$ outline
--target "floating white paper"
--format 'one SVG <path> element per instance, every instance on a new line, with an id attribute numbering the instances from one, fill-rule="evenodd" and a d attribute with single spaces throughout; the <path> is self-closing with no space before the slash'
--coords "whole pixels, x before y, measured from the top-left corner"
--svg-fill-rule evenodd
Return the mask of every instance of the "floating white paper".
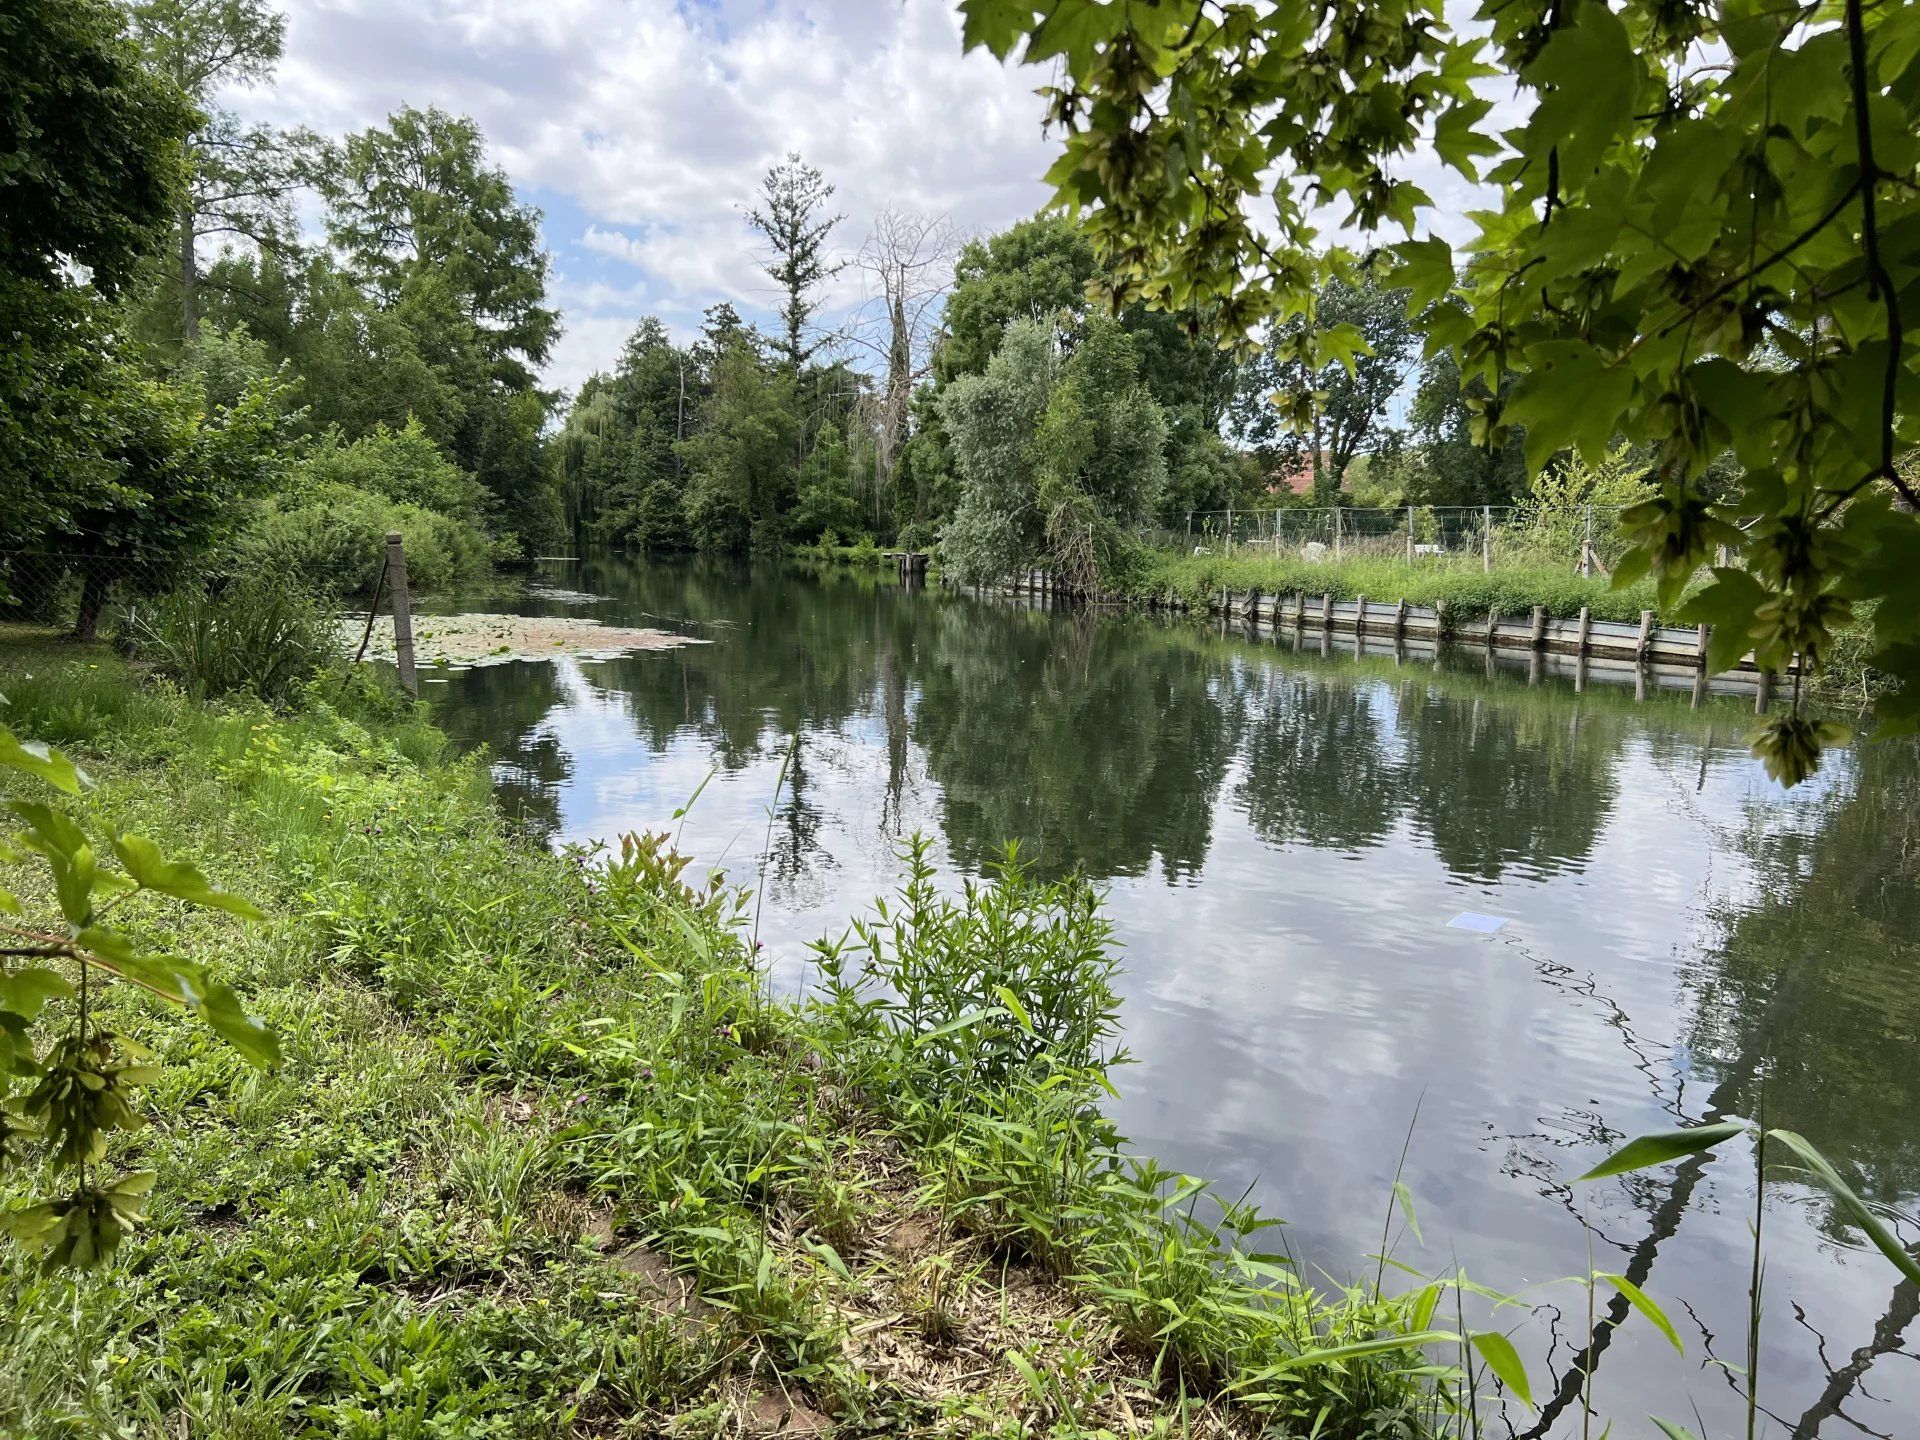
<path id="1" fill-rule="evenodd" d="M 1480 933 L 1496 933 L 1508 922 L 1505 918 L 1486 915 L 1473 912 L 1463 912 L 1447 923 L 1447 928 L 1458 928 Z"/>

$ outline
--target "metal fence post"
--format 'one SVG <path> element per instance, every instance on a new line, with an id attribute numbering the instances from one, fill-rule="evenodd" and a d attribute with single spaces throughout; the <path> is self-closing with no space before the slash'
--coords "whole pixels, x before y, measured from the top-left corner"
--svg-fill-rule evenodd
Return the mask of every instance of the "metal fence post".
<path id="1" fill-rule="evenodd" d="M 1336 561 L 1341 560 L 1342 540 L 1342 518 L 1341 507 L 1335 506 L 1333 510 L 1334 530 L 1334 552 Z"/>
<path id="2" fill-rule="evenodd" d="M 1590 502 L 1584 506 L 1584 533 L 1580 567 L 1580 571 L 1583 576 L 1590 577 L 1592 573 L 1593 552 L 1592 547 L 1592 506 Z"/>
<path id="3" fill-rule="evenodd" d="M 1407 560 L 1410 565 L 1413 561 L 1415 552 L 1414 541 L 1414 507 L 1410 504 L 1407 508 L 1407 531 L 1406 552 Z"/>
<path id="4" fill-rule="evenodd" d="M 1491 567 L 1491 506 L 1486 504 L 1483 508 L 1483 573 L 1490 573 Z"/>
<path id="5" fill-rule="evenodd" d="M 409 695 L 418 696 L 418 686 L 411 628 L 409 599 L 402 535 L 396 530 L 387 533 L 388 559 L 388 582 L 392 600 L 396 659 L 401 684 Z"/>

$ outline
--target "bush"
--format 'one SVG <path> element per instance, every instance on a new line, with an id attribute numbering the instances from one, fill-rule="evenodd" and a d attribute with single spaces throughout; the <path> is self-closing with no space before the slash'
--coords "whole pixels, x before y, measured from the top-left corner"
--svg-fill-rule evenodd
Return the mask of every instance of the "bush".
<path id="1" fill-rule="evenodd" d="M 246 692 L 270 703 L 287 703 L 337 651 L 330 618 L 308 596 L 278 580 L 255 580 L 213 590 L 185 589 L 131 607 L 124 618 L 120 638 L 124 649 L 178 681 L 196 699 Z"/>
<path id="2" fill-rule="evenodd" d="M 395 502 L 421 507 L 469 523 L 479 522 L 485 495 L 478 481 L 447 458 L 417 420 L 411 419 L 398 431 L 383 424 L 351 443 L 342 443 L 337 432 L 331 432 L 303 465 L 305 485 L 343 485 L 384 497 Z"/>
<path id="3" fill-rule="evenodd" d="M 240 574 L 274 575 L 320 596 L 363 595 L 374 589 L 384 559 L 387 531 L 402 533 L 411 587 L 421 590 L 437 589 L 486 573 L 489 557 L 488 539 L 475 526 L 418 505 L 403 503 L 345 484 L 326 482 L 268 500 L 235 540 L 232 561 Z"/>

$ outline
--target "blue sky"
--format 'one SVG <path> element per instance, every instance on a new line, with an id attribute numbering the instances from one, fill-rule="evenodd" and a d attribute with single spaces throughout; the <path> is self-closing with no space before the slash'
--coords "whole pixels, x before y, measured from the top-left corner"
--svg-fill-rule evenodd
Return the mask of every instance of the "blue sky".
<path id="1" fill-rule="evenodd" d="M 1041 133 L 1037 72 L 1004 69 L 984 54 L 962 55 L 957 17 L 943 0 L 412 0 L 288 0 L 287 53 L 273 83 L 228 99 L 245 117 L 339 134 L 378 123 L 401 104 L 434 105 L 475 118 L 522 197 L 542 209 L 553 268 L 551 291 L 566 327 L 547 372 L 548 383 L 569 388 L 611 362 L 637 319 L 656 313 L 682 338 L 695 332 L 704 308 L 722 298 L 765 323 L 771 296 L 743 215 L 766 168 L 796 148 L 837 186 L 836 205 L 847 214 L 835 238 L 850 258 L 883 208 L 949 217 L 962 233 L 992 232 L 1039 207 L 1051 148 Z M 856 268 L 837 281 L 825 321 L 837 321 L 863 299 Z"/>

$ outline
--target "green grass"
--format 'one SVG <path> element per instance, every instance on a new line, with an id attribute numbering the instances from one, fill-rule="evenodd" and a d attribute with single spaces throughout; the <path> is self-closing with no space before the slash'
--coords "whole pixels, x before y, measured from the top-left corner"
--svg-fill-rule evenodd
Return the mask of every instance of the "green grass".
<path id="1" fill-rule="evenodd" d="M 1524 616 L 1539 604 L 1550 617 L 1573 618 L 1584 605 L 1596 619 L 1637 622 L 1643 608 L 1661 612 L 1650 581 L 1615 590 L 1605 577 L 1582 577 L 1563 566 L 1507 562 L 1486 573 L 1477 562 L 1370 557 L 1318 562 L 1253 554 L 1193 556 L 1164 551 L 1142 551 L 1126 565 L 1114 583 L 1124 597 L 1141 602 L 1163 602 L 1170 598 L 1181 607 L 1201 609 L 1218 600 L 1223 586 L 1236 592 L 1332 594 L 1336 600 L 1353 600 L 1362 595 L 1389 606 L 1404 598 L 1410 605 L 1430 606 L 1442 600 L 1455 620 L 1484 617 L 1492 608 L 1504 616 Z"/>
<path id="2" fill-rule="evenodd" d="M 215 966 L 282 1035 L 284 1066 L 253 1072 L 206 1032 L 115 988 L 106 1018 L 160 1054 L 146 1130 L 116 1139 L 112 1162 L 158 1171 L 148 1222 L 99 1276 L 39 1275 L 8 1245 L 0 1255 L 0 1433 L 41 1437 L 722 1435 L 799 1403 L 845 1434 L 1094 1434 L 1151 1414 L 1158 1434 L 1233 1435 L 1315 1418 L 1328 1439 L 1433 1431 L 1445 1398 L 1405 1371 L 1406 1349 L 1325 1365 L 1293 1356 L 1416 1328 L 1415 1300 L 1314 1292 L 1248 1240 L 1265 1222 L 1233 1207 L 1203 1225 L 1193 1189 L 1125 1157 L 1098 1107 L 1112 1026 L 1111 949 L 1090 896 L 1013 877 L 948 904 L 914 888 L 856 931 L 897 959 L 891 994 L 917 997 L 911 1014 L 844 971 L 805 1009 L 767 999 L 742 931 L 743 897 L 692 874 L 660 841 L 629 840 L 611 855 L 554 855 L 516 842 L 493 809 L 485 772 L 389 694 L 324 678 L 287 714 L 249 702 L 210 708 L 94 649 L 11 630 L 0 642 L 0 685 L 13 729 L 69 748 L 94 776 L 89 823 L 148 835 L 268 911 L 257 926 L 163 902 L 123 917 L 131 931 Z M 32 871 L 13 865 L 6 881 L 34 904 Z"/>

